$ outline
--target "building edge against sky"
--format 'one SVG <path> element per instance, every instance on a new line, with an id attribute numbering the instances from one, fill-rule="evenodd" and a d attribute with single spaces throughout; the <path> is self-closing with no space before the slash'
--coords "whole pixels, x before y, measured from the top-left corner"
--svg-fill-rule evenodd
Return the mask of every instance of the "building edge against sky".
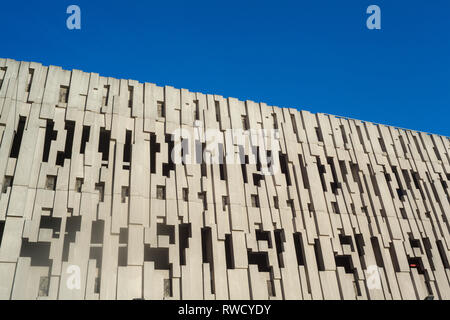
<path id="1" fill-rule="evenodd" d="M 334 116 L 199 93 L 135 81 L 101 77 L 97 74 L 8 59 L 0 59 L 0 287 L 0 299 L 395 299 L 422 299 L 431 295 L 436 299 L 450 299 L 450 253 L 449 218 L 450 210 L 450 141 L 447 137 Z M 177 163 L 170 155 L 184 139 L 171 137 L 182 128 L 188 147 L 184 155 L 219 156 L 219 161 Z M 268 144 L 256 138 L 257 132 L 266 138 L 275 130 L 278 136 Z M 207 132 L 213 132 L 218 143 L 210 150 Z M 278 170 L 267 170 L 263 160 L 270 157 Z M 230 162 L 226 155 L 241 162 Z"/>

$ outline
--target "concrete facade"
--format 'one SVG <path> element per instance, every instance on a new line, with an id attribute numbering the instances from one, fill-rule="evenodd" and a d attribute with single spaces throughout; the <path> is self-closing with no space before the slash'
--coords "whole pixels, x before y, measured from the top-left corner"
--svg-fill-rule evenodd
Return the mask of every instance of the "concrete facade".
<path id="1" fill-rule="evenodd" d="M 436 299 L 450 299 L 450 240 L 449 229 L 450 207 L 450 138 L 329 115 L 198 93 L 129 80 L 119 80 L 77 70 L 67 71 L 54 66 L 0 59 L 0 290 L 0 299 L 353 299 L 423 299 L 431 294 Z M 171 161 L 171 134 L 180 127 L 192 133 L 211 128 L 221 133 L 229 129 L 278 129 L 277 151 L 268 149 L 279 163 L 281 170 L 269 175 L 262 174 L 258 161 L 254 162 L 255 149 L 235 141 L 222 140 L 222 153 L 243 156 L 244 164 L 178 164 Z M 196 144 L 202 150 L 205 140 L 200 137 Z"/>

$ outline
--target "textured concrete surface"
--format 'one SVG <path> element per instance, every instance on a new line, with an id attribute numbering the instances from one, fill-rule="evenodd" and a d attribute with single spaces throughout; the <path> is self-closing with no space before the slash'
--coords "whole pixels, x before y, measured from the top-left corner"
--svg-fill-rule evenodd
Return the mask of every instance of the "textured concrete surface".
<path id="1" fill-rule="evenodd" d="M 67 71 L 54 66 L 0 59 L 0 279 L 0 299 L 400 299 L 423 299 L 431 294 L 436 299 L 449 299 L 450 139 L 446 137 L 333 116 L 198 93 L 129 80 L 119 80 L 77 70 Z M 178 164 L 171 161 L 171 134 L 179 127 L 191 132 L 210 129 L 223 133 L 228 129 L 240 129 L 279 129 L 279 139 L 272 153 L 282 169 L 271 175 L 263 175 L 259 163 L 254 161 L 255 148 L 224 139 L 221 147 L 226 154 L 246 156 L 245 164 Z M 197 144 L 201 151 L 206 141 L 200 137 Z"/>

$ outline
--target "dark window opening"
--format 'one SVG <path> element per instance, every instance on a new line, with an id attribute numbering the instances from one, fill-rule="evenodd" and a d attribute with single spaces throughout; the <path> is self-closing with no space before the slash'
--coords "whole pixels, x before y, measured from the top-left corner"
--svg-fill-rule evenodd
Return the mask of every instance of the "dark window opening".
<path id="1" fill-rule="evenodd" d="M 323 142 L 324 141 L 323 138 L 322 132 L 320 128 L 321 127 L 315 127 L 315 130 L 317 138 L 319 142 Z"/>
<path id="2" fill-rule="evenodd" d="M 202 202 L 203 206 L 203 210 L 207 210 L 207 198 L 206 191 L 202 191 L 204 192 L 200 192 L 198 193 L 198 197 Z"/>
<path id="3" fill-rule="evenodd" d="M 60 88 L 59 97 L 59 103 L 66 103 L 68 102 L 69 92 L 69 87 L 67 86 L 62 86 L 61 84 Z"/>
<path id="4" fill-rule="evenodd" d="M 315 210 L 314 207 L 313 203 L 308 203 L 308 210 L 310 215 L 314 213 Z"/>
<path id="5" fill-rule="evenodd" d="M 341 188 L 341 184 L 338 180 L 337 174 L 333 159 L 332 157 L 327 157 L 327 162 L 331 169 L 332 176 L 333 178 L 333 182 L 330 183 L 331 189 L 333 194 L 337 195 L 338 194 L 337 189 L 340 188 Z"/>
<path id="6" fill-rule="evenodd" d="M 391 177 L 389 173 L 386 173 L 384 174 L 386 182 L 389 184 L 390 181 L 392 181 Z"/>
<path id="7" fill-rule="evenodd" d="M 150 167 L 151 173 L 156 173 L 156 153 L 159 153 L 160 151 L 160 144 L 156 142 L 156 135 L 155 133 L 151 133 L 150 136 Z"/>
<path id="8" fill-rule="evenodd" d="M 247 174 L 246 168 L 246 164 L 241 164 L 241 169 L 244 183 L 248 183 Z"/>
<path id="9" fill-rule="evenodd" d="M 36 266 L 47 267 L 51 266 L 52 261 L 49 258 L 50 252 L 50 248 L 51 242 L 31 242 L 26 238 L 22 238 L 22 243 L 20 253 L 20 257 L 31 257 L 31 266 Z"/>
<path id="10" fill-rule="evenodd" d="M 438 193 L 434 184 L 430 184 L 432 192 L 436 201 L 436 202 L 440 203 L 440 201 Z"/>
<path id="11" fill-rule="evenodd" d="M 119 244 L 128 244 L 128 228 L 120 228 L 119 235 Z"/>
<path id="12" fill-rule="evenodd" d="M 364 142 L 363 135 L 361 129 L 361 127 L 357 125 L 356 127 L 357 133 L 359 140 L 360 144 L 364 146 Z"/>
<path id="13" fill-rule="evenodd" d="M 225 164 L 221 163 L 219 164 L 220 178 L 222 180 L 226 180 L 226 168 Z"/>
<path id="14" fill-rule="evenodd" d="M 402 169 L 403 178 L 404 178 L 407 188 L 407 189 L 411 190 L 412 189 L 411 184 L 411 179 L 409 175 L 409 171 L 404 169 Z"/>
<path id="15" fill-rule="evenodd" d="M 338 160 L 341 173 L 342 176 L 344 181 L 347 182 L 347 178 L 346 178 L 348 171 L 347 173 L 347 169 L 345 161 L 341 160 Z"/>
<path id="16" fill-rule="evenodd" d="M 56 189 L 56 185 L 57 177 L 53 175 L 47 175 L 46 180 L 46 188 L 47 190 L 51 190 L 55 191 Z"/>
<path id="17" fill-rule="evenodd" d="M 354 268 L 352 260 L 350 255 L 341 255 L 339 256 L 335 256 L 335 260 L 337 268 L 338 267 L 344 267 L 345 271 L 345 273 L 352 274 L 354 273 Z"/>
<path id="18" fill-rule="evenodd" d="M 82 178 L 76 178 L 75 188 L 76 192 L 81 193 L 82 191 L 82 186 L 84 182 L 84 179 Z"/>
<path id="19" fill-rule="evenodd" d="M 74 132 L 75 126 L 75 122 L 73 121 L 65 121 L 65 130 L 67 131 L 65 145 L 64 153 L 65 157 L 66 158 L 70 159 L 72 156 L 72 151 Z"/>
<path id="20" fill-rule="evenodd" d="M 229 203 L 228 196 L 222 196 L 222 211 L 226 211 L 227 209 L 227 207 Z"/>
<path id="21" fill-rule="evenodd" d="M 128 254 L 128 228 L 120 228 L 119 234 L 119 238 L 118 259 L 118 266 L 127 266 Z M 145 258 L 145 254 L 144 252 L 144 256 Z"/>
<path id="22" fill-rule="evenodd" d="M 51 120 L 47 119 L 46 125 L 45 138 L 43 156 L 42 162 L 48 162 L 49 154 L 52 140 L 56 140 L 57 136 L 57 131 L 53 131 L 54 126 L 54 122 Z"/>
<path id="23" fill-rule="evenodd" d="M 268 296 L 270 297 L 274 297 L 275 295 L 275 288 L 272 280 L 267 280 Z"/>
<path id="24" fill-rule="evenodd" d="M 404 196 L 406 196 L 406 191 L 402 189 L 396 189 L 398 197 L 401 201 L 404 201 Z"/>
<path id="25" fill-rule="evenodd" d="M 296 115 L 292 114 L 290 116 L 293 129 L 294 134 L 297 134 L 298 132 L 297 126 L 295 118 L 295 116 Z"/>
<path id="26" fill-rule="evenodd" d="M 104 230 L 105 221 L 103 220 L 97 220 L 92 222 L 91 237 L 91 244 L 103 244 Z"/>
<path id="27" fill-rule="evenodd" d="M 348 142 L 347 136 L 345 130 L 344 126 L 342 125 L 340 125 L 340 129 L 342 137 L 344 144 L 347 144 Z"/>
<path id="28" fill-rule="evenodd" d="M 157 270 L 170 270 L 169 255 L 169 249 L 167 248 L 151 248 L 150 245 L 146 244 L 144 246 L 144 261 L 153 261 L 154 263 L 154 268 Z"/>
<path id="29" fill-rule="evenodd" d="M 62 218 L 58 218 L 50 216 L 46 216 L 42 215 L 40 219 L 40 223 L 39 228 L 42 229 L 51 229 L 52 231 L 52 238 L 58 238 L 60 237 L 61 219 Z"/>
<path id="30" fill-rule="evenodd" d="M 408 150 L 407 150 L 405 142 L 403 136 L 399 135 L 399 138 L 404 155 L 405 154 L 407 154 Z"/>
<path id="31" fill-rule="evenodd" d="M 285 242 L 285 239 L 284 230 L 280 229 L 276 229 L 278 230 L 274 230 L 274 235 L 276 248 L 278 263 L 280 268 L 284 268 L 284 261 L 283 257 L 284 247 L 283 242 Z"/>
<path id="32" fill-rule="evenodd" d="M 442 187 L 444 190 L 445 192 L 445 189 L 448 189 L 448 185 L 446 181 L 442 179 L 442 178 L 441 176 L 440 180 Z"/>
<path id="33" fill-rule="evenodd" d="M 76 232 L 77 232 L 81 230 L 81 216 L 72 216 L 67 218 L 66 223 L 65 234 L 64 239 L 63 250 L 62 261 L 68 261 L 69 255 L 70 243 L 74 243 L 76 238 Z"/>
<path id="34" fill-rule="evenodd" d="M 250 264 L 257 265 L 258 267 L 258 271 L 261 272 L 270 272 L 271 270 L 271 266 L 270 266 L 267 252 L 253 252 L 249 249 L 247 253 L 248 255 L 248 262 L 250 266 Z"/>
<path id="35" fill-rule="evenodd" d="M 433 260 L 433 255 L 431 249 L 432 248 L 431 243 L 429 239 L 430 238 L 422 238 L 422 239 L 424 246 L 425 251 L 428 259 L 428 261 L 433 272 L 434 270 L 435 272 L 435 266 Z"/>
<path id="36" fill-rule="evenodd" d="M 254 155 L 256 158 L 256 171 L 261 171 L 261 167 L 262 167 L 261 163 L 260 154 L 260 148 L 258 147 L 252 147 L 252 151 Z"/>
<path id="37" fill-rule="evenodd" d="M 99 193 L 99 201 L 102 202 L 104 201 L 105 186 L 104 182 L 100 182 L 95 184 L 95 191 L 96 189 Z"/>
<path id="38" fill-rule="evenodd" d="M 96 260 L 96 268 L 100 269 L 102 264 L 102 258 L 103 248 L 101 247 L 90 247 L 89 258 L 90 259 Z"/>
<path id="39" fill-rule="evenodd" d="M 327 192 L 327 189 L 324 175 L 326 172 L 325 166 L 321 164 L 320 157 L 317 156 L 316 158 L 316 162 L 320 178 L 322 186 L 323 191 L 326 192 Z"/>
<path id="40" fill-rule="evenodd" d="M 295 207 L 294 204 L 294 200 L 291 199 L 286 201 L 287 203 L 287 205 L 290 209 L 293 217 L 296 217 Z"/>
<path id="41" fill-rule="evenodd" d="M 382 255 L 378 239 L 377 237 L 371 237 L 371 242 L 373 250 L 375 257 L 376 263 L 378 267 L 383 267 L 384 269 L 384 264 Z"/>
<path id="42" fill-rule="evenodd" d="M 244 183 L 248 183 L 247 173 L 246 166 L 249 162 L 248 157 L 249 156 L 245 155 L 244 147 L 243 146 L 239 146 L 239 154 L 241 166 L 242 175 Z"/>
<path id="43" fill-rule="evenodd" d="M 179 224 L 179 249 L 180 261 L 180 265 L 186 265 L 186 253 L 185 249 L 189 247 L 189 240 L 192 236 L 191 224 L 189 223 L 181 223 L 183 224 Z"/>
<path id="44" fill-rule="evenodd" d="M 215 105 L 216 121 L 219 122 L 220 122 L 220 106 L 219 101 L 215 101 Z"/>
<path id="45" fill-rule="evenodd" d="M 175 170 L 175 164 L 172 160 L 172 156 L 174 145 L 174 141 L 172 140 L 172 136 L 168 134 L 166 134 L 165 137 L 165 141 L 168 145 L 168 159 L 167 163 L 163 163 L 162 165 L 163 175 L 169 178 L 170 178 L 170 172 L 171 170 Z"/>
<path id="46" fill-rule="evenodd" d="M 232 235 L 230 234 L 225 234 L 225 247 L 226 263 L 227 269 L 234 269 L 235 267 L 234 260 L 234 256 L 232 239 Z"/>
<path id="47" fill-rule="evenodd" d="M 247 116 L 243 115 L 241 117 L 242 129 L 244 130 L 248 130 L 249 126 L 248 125 L 248 121 Z"/>
<path id="48" fill-rule="evenodd" d="M 169 243 L 171 244 L 175 244 L 175 226 L 173 225 L 168 225 L 164 223 L 157 223 L 157 235 L 160 235 L 169 236 Z"/>
<path id="49" fill-rule="evenodd" d="M 420 146 L 419 141 L 418 141 L 416 136 L 413 136 L 413 139 L 417 149 L 422 161 L 425 161 L 424 158 L 421 147 Z"/>
<path id="50" fill-rule="evenodd" d="M 443 264 L 444 268 L 449 269 L 450 269 L 450 265 L 446 255 L 446 249 L 445 249 L 443 244 L 441 240 L 437 240 L 436 243 L 439 254 Z"/>
<path id="51" fill-rule="evenodd" d="M 6 74 L 7 67 L 0 67 L 0 89 L 2 89 L 2 85 L 4 80 L 4 78 Z"/>
<path id="52" fill-rule="evenodd" d="M 86 143 L 89 142 L 90 131 L 90 127 L 88 126 L 83 126 L 81 142 L 80 149 L 80 153 L 83 154 L 85 153 Z"/>
<path id="53" fill-rule="evenodd" d="M 54 163 L 58 166 L 64 166 L 64 161 L 65 157 L 64 156 L 64 152 L 60 151 L 57 152 L 56 163 Z"/>
<path id="54" fill-rule="evenodd" d="M 400 213 L 403 219 L 407 219 L 408 218 L 406 210 L 404 208 L 400 208 Z"/>
<path id="55" fill-rule="evenodd" d="M 3 237 L 5 226 L 5 221 L 0 221 L 0 248 L 1 246 Z"/>
<path id="56" fill-rule="evenodd" d="M 305 257 L 304 246 L 302 236 L 302 234 L 298 232 L 297 232 L 293 234 L 293 237 L 296 254 L 297 261 L 298 265 L 306 266 L 305 265 Z"/>
<path id="57" fill-rule="evenodd" d="M 396 252 L 393 244 L 391 242 L 390 248 L 389 246 L 389 251 L 391 258 L 393 267 L 395 272 L 400 272 L 400 268 Z"/>
<path id="58" fill-rule="evenodd" d="M 382 152 L 387 152 L 386 146 L 384 142 L 384 139 L 380 137 L 378 140 L 379 140 L 379 142 Z"/>
<path id="59" fill-rule="evenodd" d="M 65 121 L 66 139 L 64 152 L 57 152 L 56 166 L 57 165 L 63 166 L 64 164 L 64 160 L 66 159 L 70 159 L 72 156 L 72 152 L 73 140 L 74 136 L 75 122 L 73 121 Z"/>
<path id="60" fill-rule="evenodd" d="M 310 185 L 309 186 L 309 181 L 306 167 L 303 160 L 303 156 L 299 154 L 299 161 L 301 170 L 303 185 L 305 189 L 309 189 Z"/>
<path id="61" fill-rule="evenodd" d="M 26 121 L 26 117 L 19 116 L 19 121 L 17 130 L 14 136 L 13 142 L 10 154 L 11 159 L 12 158 L 18 158 L 19 153 L 21 145 L 22 139 Z"/>
<path id="62" fill-rule="evenodd" d="M 121 189 L 121 201 L 122 203 L 126 203 L 127 199 L 129 196 L 129 187 L 127 186 L 122 186 Z"/>
<path id="63" fill-rule="evenodd" d="M 126 130 L 126 136 L 123 153 L 123 162 L 125 163 L 129 163 L 131 162 L 131 158 L 132 138 L 132 131 L 128 130 Z M 123 169 L 125 169 L 124 167 Z"/>
<path id="64" fill-rule="evenodd" d="M 332 208 L 333 213 L 337 214 L 341 214 L 340 213 L 339 207 L 337 202 L 331 202 Z"/>
<path id="65" fill-rule="evenodd" d="M 419 274 L 424 274 L 425 272 L 424 266 L 421 258 L 419 257 L 408 257 L 408 263 L 410 268 L 416 268 Z"/>
<path id="66" fill-rule="evenodd" d="M 278 124 L 277 117 L 276 113 L 272 113 L 273 127 L 274 129 L 278 129 Z"/>
<path id="67" fill-rule="evenodd" d="M 261 180 L 264 180 L 264 176 L 262 174 L 254 173 L 253 174 L 253 182 L 254 186 L 256 186 L 260 187 L 261 185 Z"/>
<path id="68" fill-rule="evenodd" d="M 106 106 L 108 105 L 110 89 L 110 85 L 104 85 L 102 100 L 102 106 Z"/>
<path id="69" fill-rule="evenodd" d="M 339 238 L 341 245 L 349 245 L 351 248 L 351 250 L 353 253 L 354 249 L 352 238 L 351 236 L 348 236 L 344 234 L 339 234 Z"/>
<path id="70" fill-rule="evenodd" d="M 133 105 L 133 99 L 134 87 L 132 86 L 128 86 L 128 106 L 130 109 Z"/>
<path id="71" fill-rule="evenodd" d="M 275 209 L 279 209 L 279 201 L 278 196 L 274 196 L 273 199 L 274 203 L 274 207 Z"/>
<path id="72" fill-rule="evenodd" d="M 319 271 L 325 271 L 324 261 L 320 243 L 319 239 L 315 239 L 314 242 L 314 248 L 317 266 Z"/>
<path id="73" fill-rule="evenodd" d="M 2 187 L 2 193 L 7 193 L 7 191 L 8 187 L 12 187 L 13 183 L 13 176 L 6 176 L 5 175 L 4 180 Z"/>
<path id="74" fill-rule="evenodd" d="M 100 133 L 98 151 L 102 153 L 102 161 L 107 161 L 109 160 L 109 156 L 110 142 L 111 133 L 110 131 L 105 129 L 106 128 L 100 128 Z"/>
<path id="75" fill-rule="evenodd" d="M 95 279 L 94 288 L 94 292 L 95 294 L 99 294 L 100 293 L 100 289 L 101 281 L 100 277 L 96 277 Z"/>
<path id="76" fill-rule="evenodd" d="M 363 257 L 365 254 L 364 248 L 365 244 L 362 234 L 355 234 L 355 241 L 358 254 L 359 258 L 360 256 L 361 265 L 362 269 L 366 269 L 366 266 L 364 257 Z"/>
<path id="77" fill-rule="evenodd" d="M 164 279 L 164 297 L 171 297 L 173 296 L 172 279 Z"/>
<path id="78" fill-rule="evenodd" d="M 421 250 L 422 252 L 422 249 L 420 241 L 421 240 L 415 239 L 410 236 L 409 240 L 411 248 L 417 248 Z"/>
<path id="79" fill-rule="evenodd" d="M 161 186 L 159 184 L 156 188 L 156 198 L 160 200 L 165 200 L 166 198 L 166 193 L 165 186 Z"/>
<path id="80" fill-rule="evenodd" d="M 259 199 L 258 195 L 251 195 L 251 203 L 252 207 L 259 208 L 260 206 Z"/>
<path id="81" fill-rule="evenodd" d="M 288 159 L 286 154 L 279 153 L 279 159 L 281 170 L 281 171 L 285 176 L 287 185 L 290 186 L 291 184 L 291 180 L 288 165 Z"/>
<path id="82" fill-rule="evenodd" d="M 354 163 L 350 163 L 350 167 L 352 174 L 353 180 L 356 184 L 357 183 L 359 190 L 360 193 L 364 193 L 364 190 L 362 186 L 361 180 L 359 174 L 359 165 Z"/>
<path id="83" fill-rule="evenodd" d="M 194 102 L 194 116 L 195 120 L 200 120 L 200 114 L 199 105 L 199 101 L 197 100 L 192 101 Z"/>
<path id="84" fill-rule="evenodd" d="M 255 232 L 256 236 L 256 240 L 259 241 L 267 241 L 268 245 L 268 248 L 272 248 L 272 244 L 271 235 L 269 231 L 265 231 L 258 229 L 256 229 Z"/>
<path id="85" fill-rule="evenodd" d="M 118 249 L 118 266 L 127 266 L 128 258 L 128 250 L 127 246 L 120 246 Z"/>
<path id="86" fill-rule="evenodd" d="M 157 101 L 157 116 L 161 118 L 161 117 L 165 117 L 165 106 L 164 102 L 160 101 Z"/>
<path id="87" fill-rule="evenodd" d="M 203 227 L 205 228 L 201 228 L 202 252 L 202 259 L 203 263 L 209 263 L 210 265 L 213 264 L 212 233 L 210 227 Z"/>
<path id="88" fill-rule="evenodd" d="M 183 188 L 182 191 L 183 202 L 184 201 L 186 202 L 189 201 L 189 190 L 188 188 Z"/>

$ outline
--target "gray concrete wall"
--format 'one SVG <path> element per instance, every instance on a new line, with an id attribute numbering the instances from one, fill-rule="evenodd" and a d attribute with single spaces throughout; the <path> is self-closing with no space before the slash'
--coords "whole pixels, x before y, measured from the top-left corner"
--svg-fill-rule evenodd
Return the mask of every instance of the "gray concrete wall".
<path id="1" fill-rule="evenodd" d="M 395 299 L 423 299 L 430 294 L 439 299 L 449 299 L 450 139 L 446 137 L 334 116 L 199 93 L 130 80 L 119 80 L 77 70 L 67 71 L 58 67 L 0 58 L 0 295 L 0 299 Z M 211 129 L 218 131 L 226 155 L 248 155 L 248 164 L 174 164 L 170 163 L 170 135 L 181 127 L 192 134 Z M 266 149 L 285 164 L 280 171 L 265 175 L 254 161 L 253 150 L 247 145 L 239 146 L 239 139 L 225 140 L 226 129 L 243 129 L 242 116 L 250 129 L 279 129 L 279 138 Z M 165 114 L 158 117 L 158 104 L 164 104 Z"/>

